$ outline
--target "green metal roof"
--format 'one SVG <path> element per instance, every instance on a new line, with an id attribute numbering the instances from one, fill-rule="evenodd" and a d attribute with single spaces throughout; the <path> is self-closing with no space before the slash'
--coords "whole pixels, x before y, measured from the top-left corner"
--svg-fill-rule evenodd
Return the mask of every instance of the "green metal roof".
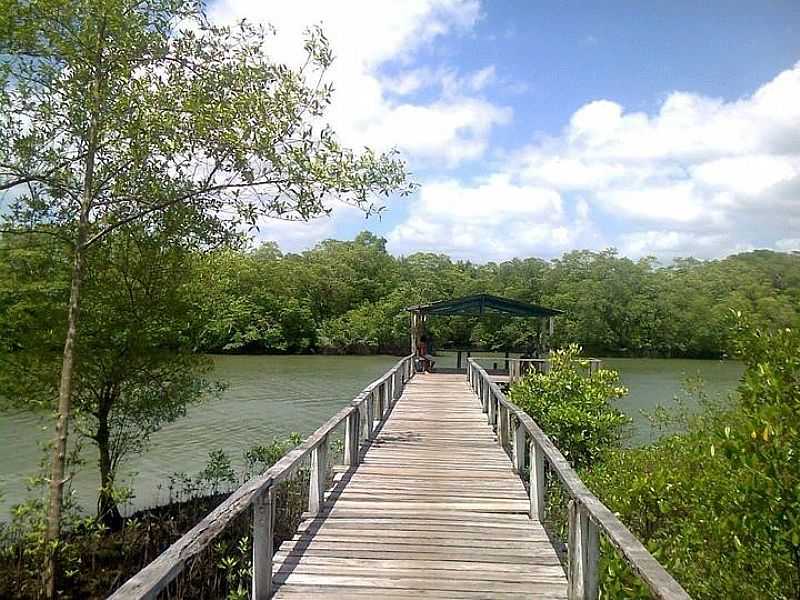
<path id="1" fill-rule="evenodd" d="M 456 299 L 439 301 L 428 304 L 409 307 L 405 310 L 428 315 L 456 315 L 477 316 L 499 314 L 520 317 L 548 317 L 562 315 L 563 311 L 500 297 L 488 294 L 477 294 Z"/>

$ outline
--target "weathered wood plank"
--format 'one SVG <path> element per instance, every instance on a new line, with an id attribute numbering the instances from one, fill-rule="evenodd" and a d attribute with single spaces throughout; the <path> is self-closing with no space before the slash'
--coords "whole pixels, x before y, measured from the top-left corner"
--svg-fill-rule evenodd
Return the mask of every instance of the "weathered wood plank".
<path id="1" fill-rule="evenodd" d="M 442 597 L 455 598 L 566 597 L 566 579 L 558 558 L 540 523 L 529 519 L 530 499 L 506 453 L 498 445 L 498 437 L 481 414 L 473 392 L 462 378 L 422 375 L 410 381 L 356 469 L 337 466 L 333 489 L 326 495 L 319 514 L 301 523 L 296 535 L 282 545 L 276 557 L 276 598 L 309 595 L 335 598 L 358 597 L 360 591 L 387 598 L 406 591 L 410 597 Z M 510 413 L 504 407 L 502 419 L 496 412 L 500 404 L 494 399 L 493 419 L 508 443 Z"/>

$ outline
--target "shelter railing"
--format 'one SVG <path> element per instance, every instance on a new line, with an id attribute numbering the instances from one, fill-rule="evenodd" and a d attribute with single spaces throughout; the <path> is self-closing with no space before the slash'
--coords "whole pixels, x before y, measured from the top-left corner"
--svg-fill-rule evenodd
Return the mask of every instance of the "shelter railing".
<path id="1" fill-rule="evenodd" d="M 188 561 L 206 548 L 233 521 L 251 506 L 253 511 L 252 530 L 252 582 L 251 599 L 265 600 L 271 596 L 273 572 L 274 491 L 277 485 L 288 479 L 304 459 L 310 455 L 310 472 L 308 512 L 315 515 L 321 513 L 327 481 L 329 438 L 336 427 L 345 423 L 343 459 L 346 465 L 357 466 L 360 460 L 362 448 L 372 441 L 376 427 L 382 424 L 407 383 L 414 376 L 413 355 L 409 355 L 397 362 L 394 367 L 369 385 L 347 406 L 338 412 L 294 449 L 290 451 L 263 473 L 253 478 L 234 491 L 227 499 L 143 569 L 132 577 L 111 596 L 111 600 L 153 599 L 181 573 Z"/>
<path id="2" fill-rule="evenodd" d="M 530 517 L 543 523 L 545 515 L 545 463 L 560 480 L 569 497 L 567 559 L 568 597 L 572 600 L 595 600 L 599 592 L 599 541 L 601 532 L 621 554 L 624 560 L 649 588 L 654 598 L 661 600 L 691 600 L 686 591 L 658 562 L 629 530 L 585 485 L 566 459 L 529 415 L 508 400 L 502 391 L 475 359 L 469 358 L 468 363 L 468 381 L 480 400 L 483 409 L 497 434 L 499 444 L 505 450 L 510 449 L 515 471 L 522 477 L 528 465 L 529 481 Z"/>
<path id="3" fill-rule="evenodd" d="M 546 358 L 521 358 L 505 357 L 501 358 L 491 357 L 472 357 L 472 359 L 479 363 L 488 361 L 503 362 L 507 365 L 504 370 L 508 371 L 510 383 L 520 378 L 529 372 L 533 371 L 541 373 L 547 373 L 550 368 L 550 359 Z M 602 360 L 595 358 L 585 359 L 588 376 L 591 375 L 601 368 Z"/>

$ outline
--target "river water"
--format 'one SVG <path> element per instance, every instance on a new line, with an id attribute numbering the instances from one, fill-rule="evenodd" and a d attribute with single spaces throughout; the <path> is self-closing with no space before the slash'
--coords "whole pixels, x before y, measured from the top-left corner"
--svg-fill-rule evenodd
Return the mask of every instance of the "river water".
<path id="1" fill-rule="evenodd" d="M 124 474 L 133 481 L 136 493 L 132 508 L 139 508 L 165 501 L 167 476 L 179 470 L 194 475 L 205 466 L 209 450 L 223 449 L 237 466 L 242 464 L 242 453 L 253 445 L 268 443 L 275 437 L 283 438 L 292 432 L 309 434 L 397 361 L 397 357 L 381 356 L 218 356 L 214 358 L 216 376 L 229 384 L 222 398 L 191 407 L 185 417 L 155 433 L 149 448 L 143 456 L 133 457 Z M 633 420 L 629 444 L 647 443 L 655 435 L 641 411 L 650 411 L 659 404 L 667 404 L 679 393 L 686 378 L 698 375 L 704 379 L 706 392 L 712 396 L 726 396 L 733 391 L 741 374 L 741 366 L 734 362 L 663 359 L 607 359 L 604 364 L 619 370 L 631 393 L 618 404 Z M 0 413 L 0 520 L 7 520 L 9 508 L 27 497 L 25 479 L 35 473 L 43 454 L 39 446 L 48 436 L 46 419 L 30 413 Z M 88 511 L 92 511 L 97 485 L 94 447 L 84 449 L 87 464 L 74 480 L 78 501 Z M 439 366 L 455 366 L 455 357 L 444 355 Z"/>

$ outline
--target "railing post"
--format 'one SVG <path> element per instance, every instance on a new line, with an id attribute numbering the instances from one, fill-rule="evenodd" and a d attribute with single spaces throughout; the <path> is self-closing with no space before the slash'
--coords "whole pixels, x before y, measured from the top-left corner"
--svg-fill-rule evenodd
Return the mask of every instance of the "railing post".
<path id="1" fill-rule="evenodd" d="M 374 424 L 374 408 L 375 392 L 375 388 L 372 389 L 366 399 L 366 415 L 367 427 L 366 436 L 368 440 L 371 440 L 373 436 Z"/>
<path id="2" fill-rule="evenodd" d="M 353 466 L 357 466 L 359 462 L 360 422 L 360 407 L 356 406 L 346 421 L 345 426 L 345 436 L 344 459 L 346 465 Z"/>
<path id="3" fill-rule="evenodd" d="M 496 406 L 494 397 L 490 387 L 486 384 L 487 390 L 488 412 L 488 421 L 490 426 L 495 430 L 496 416 Z"/>
<path id="4" fill-rule="evenodd" d="M 498 411 L 497 434 L 499 444 L 504 451 L 507 445 L 508 437 L 507 418 L 508 410 L 506 406 L 501 403 L 498 398 Z"/>
<path id="5" fill-rule="evenodd" d="M 385 390 L 384 392 L 385 385 L 385 381 L 378 385 L 377 389 L 378 403 L 378 420 L 382 422 L 385 408 L 384 406 Z"/>
<path id="6" fill-rule="evenodd" d="M 513 444 L 513 465 L 516 473 L 521 474 L 524 468 L 525 460 L 525 445 L 526 431 L 522 421 L 519 421 L 514 431 Z"/>
<path id="7" fill-rule="evenodd" d="M 599 591 L 599 575 L 598 570 L 599 546 L 598 533 L 596 527 L 591 521 L 585 508 L 579 502 L 572 500 L 569 504 L 568 572 L 568 600 L 597 600 Z"/>
<path id="8" fill-rule="evenodd" d="M 272 593 L 273 529 L 274 506 L 273 497 L 273 488 L 271 486 L 253 500 L 253 513 L 252 536 L 253 541 L 252 568 L 252 575 L 251 579 L 253 600 L 268 600 Z"/>
<path id="9" fill-rule="evenodd" d="M 502 427 L 503 429 L 503 448 L 509 447 L 511 443 L 512 431 L 511 426 L 512 422 L 511 415 L 511 410 L 506 406 L 504 406 Z"/>
<path id="10" fill-rule="evenodd" d="M 313 514 L 319 513 L 323 505 L 327 472 L 328 435 L 325 435 L 320 441 L 318 445 L 312 450 L 311 459 L 311 469 L 309 487 L 309 512 Z"/>
<path id="11" fill-rule="evenodd" d="M 530 499 L 530 519 L 536 519 L 540 522 L 544 522 L 545 503 L 544 499 L 545 485 L 544 460 L 543 452 L 539 447 L 534 438 L 531 438 L 529 451 L 530 457 L 529 489 Z"/>

